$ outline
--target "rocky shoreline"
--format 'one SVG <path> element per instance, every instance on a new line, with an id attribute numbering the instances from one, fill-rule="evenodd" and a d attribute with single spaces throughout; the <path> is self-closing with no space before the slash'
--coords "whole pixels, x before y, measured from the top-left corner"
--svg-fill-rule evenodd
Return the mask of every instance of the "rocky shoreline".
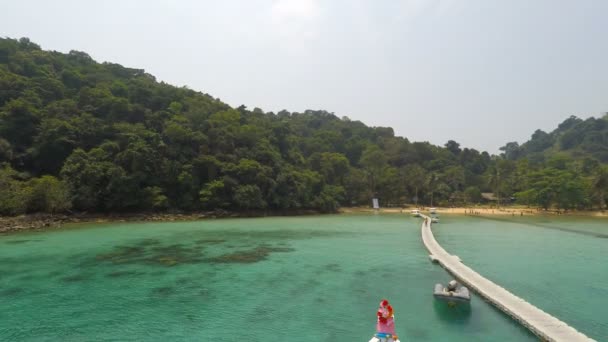
<path id="1" fill-rule="evenodd" d="M 284 211 L 279 212 L 263 211 L 257 211 L 235 212 L 220 210 L 215 211 L 184 213 L 123 213 L 101 214 L 80 213 L 62 214 L 32 214 L 9 217 L 0 216 L 0 234 L 19 231 L 34 230 L 43 230 L 59 228 L 67 224 L 80 223 L 125 222 L 161 222 L 184 221 L 192 221 L 208 219 L 250 217 L 281 216 L 293 216 L 321 214 L 320 212 L 312 210 Z"/>

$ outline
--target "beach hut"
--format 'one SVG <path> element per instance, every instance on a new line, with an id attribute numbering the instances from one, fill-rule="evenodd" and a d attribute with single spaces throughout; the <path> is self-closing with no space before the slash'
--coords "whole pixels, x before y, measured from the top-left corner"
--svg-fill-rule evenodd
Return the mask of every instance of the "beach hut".
<path id="1" fill-rule="evenodd" d="M 489 203 L 493 203 L 498 201 L 498 199 L 495 195 L 494 193 L 486 192 L 485 193 L 481 193 L 481 196 L 482 202 Z"/>

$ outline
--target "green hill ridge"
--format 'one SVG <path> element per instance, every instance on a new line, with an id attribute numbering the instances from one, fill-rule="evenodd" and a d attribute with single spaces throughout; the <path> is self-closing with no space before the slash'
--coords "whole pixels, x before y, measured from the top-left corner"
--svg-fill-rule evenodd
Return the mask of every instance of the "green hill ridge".
<path id="1" fill-rule="evenodd" d="M 608 184 L 606 168 L 602 163 L 608 160 L 606 118 L 582 120 L 571 117 L 552 133 L 537 131 L 529 142 L 506 144 L 503 156 L 495 156 L 459 145 L 450 139 L 443 147 L 395 136 L 392 127 L 372 127 L 322 110 L 266 112 L 258 108 L 232 107 L 207 94 L 158 81 L 144 70 L 128 68 L 112 63 L 98 63 L 84 52 L 71 51 L 67 54 L 44 50 L 26 38 L 17 39 L 3 38 L 0 42 L 0 189 L 0 215 L 14 215 L 29 212 L 62 212 L 68 210 L 99 212 L 231 210 L 290 210 L 311 209 L 331 212 L 342 206 L 370 205 L 372 197 L 378 197 L 384 207 L 416 202 L 427 204 L 456 205 L 480 202 L 482 192 L 495 192 L 503 198 L 514 196 L 522 203 L 544 207 L 575 208 L 603 207 Z"/>

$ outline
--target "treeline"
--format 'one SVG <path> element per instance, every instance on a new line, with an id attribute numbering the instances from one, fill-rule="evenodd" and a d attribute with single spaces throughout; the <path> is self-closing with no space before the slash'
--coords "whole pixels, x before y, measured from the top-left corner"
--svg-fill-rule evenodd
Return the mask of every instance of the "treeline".
<path id="1" fill-rule="evenodd" d="M 497 195 L 502 197 L 502 204 L 508 204 L 514 201 L 520 204 L 547 209 L 554 207 L 558 209 L 578 209 L 605 208 L 606 198 L 608 187 L 608 167 L 594 159 L 588 158 L 578 160 L 560 155 L 556 155 L 541 163 L 532 163 L 527 159 L 521 159 L 517 161 L 502 159 L 497 159 L 489 181 Z"/>
<path id="2" fill-rule="evenodd" d="M 524 143 L 520 146 L 517 142 L 511 142 L 502 147 L 503 157 L 510 160 L 528 159 L 533 163 L 541 163 L 545 162 L 556 154 L 560 154 L 575 159 L 582 159 L 589 158 L 608 163 L 608 112 L 601 118 L 597 118 L 591 117 L 585 120 L 572 116 L 561 123 L 554 131 L 547 133 L 539 129 L 535 131 L 530 140 Z"/>
<path id="3" fill-rule="evenodd" d="M 506 200 L 514 196 L 522 203 L 542 207 L 585 208 L 603 205 L 607 191 L 606 168 L 596 159 L 552 158 L 532 163 L 525 159 L 491 156 L 487 153 L 461 147 L 453 140 L 440 147 L 395 136 L 392 128 L 372 127 L 322 111 L 264 113 L 261 109 L 233 108 L 206 94 L 158 82 L 143 70 L 127 68 L 111 63 L 97 63 L 84 52 L 72 51 L 67 54 L 44 50 L 27 39 L 0 39 L 0 202 L 0 214 L 13 215 L 29 212 L 58 212 L 69 210 L 105 212 L 159 210 L 277 210 L 310 209 L 333 211 L 340 206 L 369 205 L 373 196 L 379 197 L 383 206 L 396 206 L 415 202 L 440 205 L 480 202 L 482 192 L 495 192 Z"/>
<path id="4" fill-rule="evenodd" d="M 506 173 L 499 185 L 500 193 L 513 194 L 519 203 L 546 208 L 590 208 L 594 206 L 605 208 L 608 185 L 608 170 L 605 165 L 608 161 L 608 113 L 601 118 L 591 117 L 585 120 L 572 116 L 562 122 L 556 129 L 549 133 L 537 129 L 532 135 L 531 139 L 520 146 L 517 142 L 510 142 L 501 148 L 501 158 L 498 162 L 499 170 Z"/>

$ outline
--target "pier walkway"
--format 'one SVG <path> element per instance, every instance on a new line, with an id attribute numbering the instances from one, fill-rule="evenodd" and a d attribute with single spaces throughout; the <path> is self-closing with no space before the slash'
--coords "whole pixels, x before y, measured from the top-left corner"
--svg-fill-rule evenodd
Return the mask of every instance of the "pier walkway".
<path id="1" fill-rule="evenodd" d="M 461 282 L 528 329 L 544 341 L 565 341 L 569 342 L 586 341 L 594 341 L 563 322 L 513 294 L 500 286 L 482 276 L 462 263 L 459 258 L 446 252 L 435 239 L 431 230 L 431 218 L 421 214 L 420 216 L 426 219 L 422 225 L 422 238 L 425 246 L 429 252 L 431 260 L 437 262 Z"/>

